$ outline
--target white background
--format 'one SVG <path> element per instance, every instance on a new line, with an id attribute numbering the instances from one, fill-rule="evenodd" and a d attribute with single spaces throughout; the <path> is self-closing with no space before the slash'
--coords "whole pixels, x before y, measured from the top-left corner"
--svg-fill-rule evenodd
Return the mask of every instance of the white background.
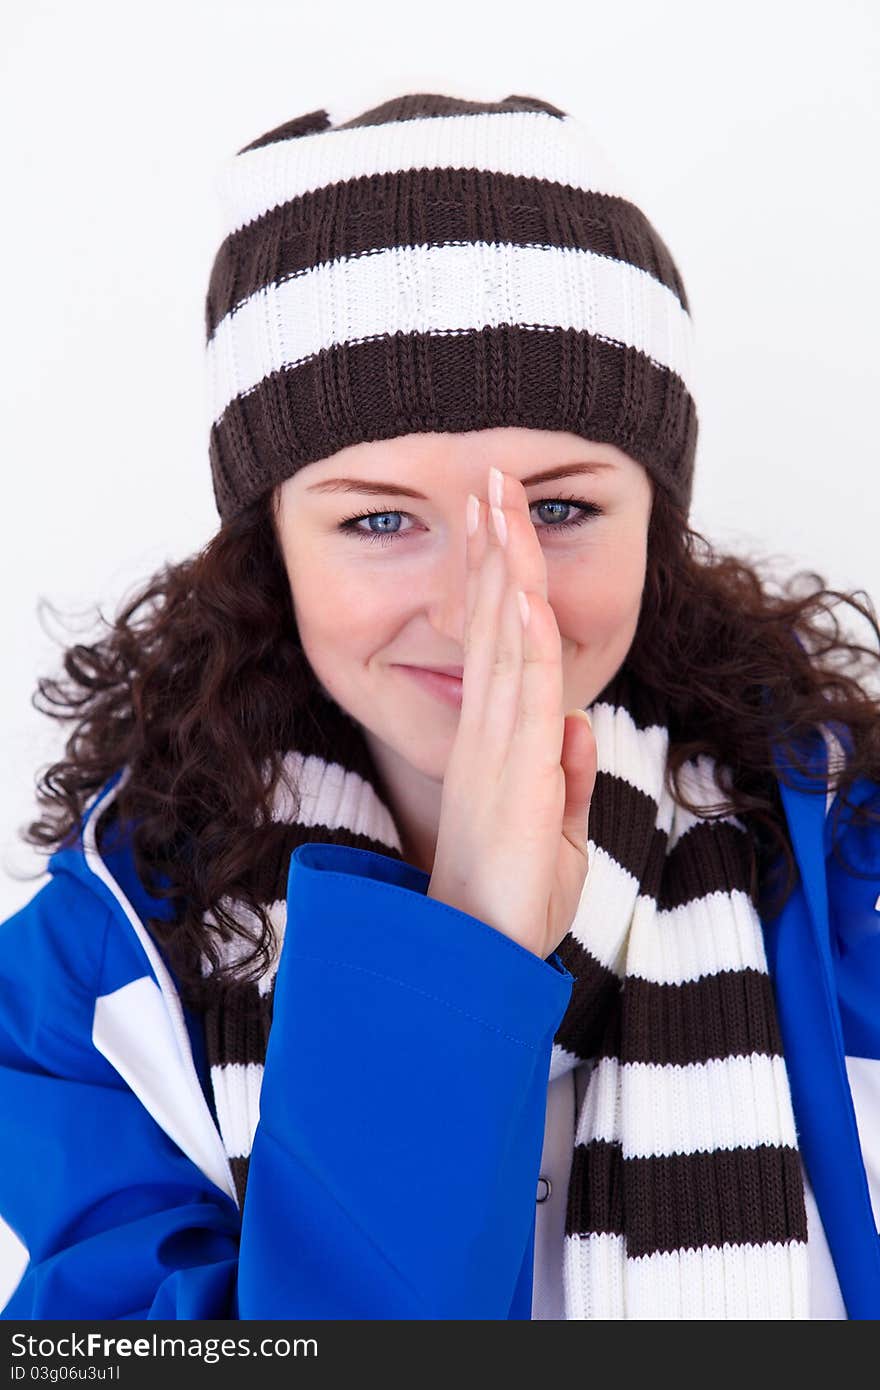
<path id="1" fill-rule="evenodd" d="M 684 279 L 695 323 L 700 419 L 692 523 L 715 543 L 770 560 L 777 575 L 813 568 L 834 588 L 880 596 L 878 401 L 880 7 L 872 0 L 742 0 L 725 5 L 696 0 L 588 0 L 524 7 L 447 0 L 440 8 L 388 3 L 307 5 L 256 0 L 156 0 L 138 7 L 113 0 L 20 0 L 6 5 L 0 71 L 3 305 L 0 433 L 0 606 L 4 671 L 0 689 L 0 922 L 37 892 L 44 861 L 16 832 L 37 813 L 32 791 L 37 771 L 61 755 L 66 729 L 30 707 L 37 676 L 60 673 L 61 644 L 96 637 L 95 605 L 110 619 L 126 593 L 158 568 L 201 549 L 217 526 L 208 464 L 204 358 L 204 298 L 222 227 L 212 185 L 218 165 L 258 135 L 293 117 L 325 106 L 334 124 L 394 95 L 425 90 L 489 101 L 514 93 L 538 96 L 588 121 L 669 247 Z M 19 1277 L 21 1252 L 8 1237 L 7 1274 L 0 1273 L 0 1305 Z M 49 617 L 50 637 L 37 618 L 40 597 L 77 621 L 70 633 Z M 840 605 L 838 615 L 858 641 L 873 643 L 872 631 Z"/>

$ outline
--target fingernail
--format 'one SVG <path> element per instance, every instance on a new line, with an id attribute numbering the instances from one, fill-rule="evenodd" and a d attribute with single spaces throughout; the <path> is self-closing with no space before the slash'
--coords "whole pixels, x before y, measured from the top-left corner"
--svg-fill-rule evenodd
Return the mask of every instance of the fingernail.
<path id="1" fill-rule="evenodd" d="M 565 717 L 572 716 L 579 716 L 586 720 L 586 721 L 592 729 L 592 722 L 589 715 L 586 710 L 579 708 L 567 712 Z"/>
<path id="2" fill-rule="evenodd" d="M 476 496 L 469 493 L 467 498 L 466 521 L 468 535 L 473 536 L 476 532 L 479 520 L 479 502 Z"/>
<path id="3" fill-rule="evenodd" d="M 497 536 L 502 546 L 506 546 L 508 538 L 507 527 L 506 521 L 502 510 L 494 504 L 491 509 L 494 524 Z"/>
<path id="4" fill-rule="evenodd" d="M 500 509 L 503 505 L 503 481 L 501 472 L 496 467 L 490 467 L 489 472 L 489 496 L 490 504 Z"/>

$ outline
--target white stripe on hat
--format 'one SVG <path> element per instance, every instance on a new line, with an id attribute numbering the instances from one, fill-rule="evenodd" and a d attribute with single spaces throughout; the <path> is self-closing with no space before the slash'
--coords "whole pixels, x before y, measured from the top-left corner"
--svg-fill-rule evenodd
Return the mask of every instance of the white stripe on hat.
<path id="1" fill-rule="evenodd" d="M 253 390 L 270 374 L 300 365 L 323 350 L 398 333 L 467 333 L 507 323 L 536 331 L 570 328 L 642 352 L 658 366 L 675 372 L 694 396 L 692 321 L 673 291 L 642 269 L 623 261 L 582 249 L 479 243 L 388 248 L 323 264 L 257 291 L 223 317 L 207 345 L 209 423 L 216 424 L 232 400 Z"/>
<path id="2" fill-rule="evenodd" d="M 238 154 L 220 166 L 213 185 L 227 217 L 228 235 L 286 202 L 339 182 L 425 169 L 463 169 L 547 180 L 578 189 L 622 197 L 644 209 L 644 196 L 634 194 L 586 124 L 571 116 L 557 117 L 543 111 L 531 112 L 508 111 L 435 116 L 393 121 L 339 130 L 329 127 L 317 132 L 272 142 Z"/>

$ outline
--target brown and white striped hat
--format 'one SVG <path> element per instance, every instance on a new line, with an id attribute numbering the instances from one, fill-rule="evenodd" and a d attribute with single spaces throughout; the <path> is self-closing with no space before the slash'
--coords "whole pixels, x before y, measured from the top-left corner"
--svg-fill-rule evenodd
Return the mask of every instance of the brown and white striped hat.
<path id="1" fill-rule="evenodd" d="M 324 108 L 288 121 L 245 146 L 220 170 L 216 184 L 227 230 L 211 271 L 206 303 L 210 453 L 215 501 L 223 523 L 303 466 L 354 443 L 419 432 L 456 432 L 503 426 L 568 431 L 617 446 L 638 460 L 688 513 L 698 429 L 693 386 L 692 318 L 681 277 L 667 248 L 590 132 L 575 118 L 538 98 L 511 95 L 496 103 L 410 93 L 335 125 Z"/>

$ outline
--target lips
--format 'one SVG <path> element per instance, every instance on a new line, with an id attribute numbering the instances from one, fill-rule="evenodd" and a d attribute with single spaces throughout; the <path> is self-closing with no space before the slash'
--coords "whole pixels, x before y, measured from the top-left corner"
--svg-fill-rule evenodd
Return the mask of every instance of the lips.
<path id="1" fill-rule="evenodd" d="M 455 708 L 461 709 L 463 693 L 463 677 L 456 674 L 464 668 L 448 667 L 443 670 L 399 664 L 398 668 L 429 693 Z"/>
<path id="2" fill-rule="evenodd" d="M 448 666 L 416 666 L 415 669 L 420 669 L 441 674 L 459 679 L 463 679 L 463 667 L 450 665 Z"/>

